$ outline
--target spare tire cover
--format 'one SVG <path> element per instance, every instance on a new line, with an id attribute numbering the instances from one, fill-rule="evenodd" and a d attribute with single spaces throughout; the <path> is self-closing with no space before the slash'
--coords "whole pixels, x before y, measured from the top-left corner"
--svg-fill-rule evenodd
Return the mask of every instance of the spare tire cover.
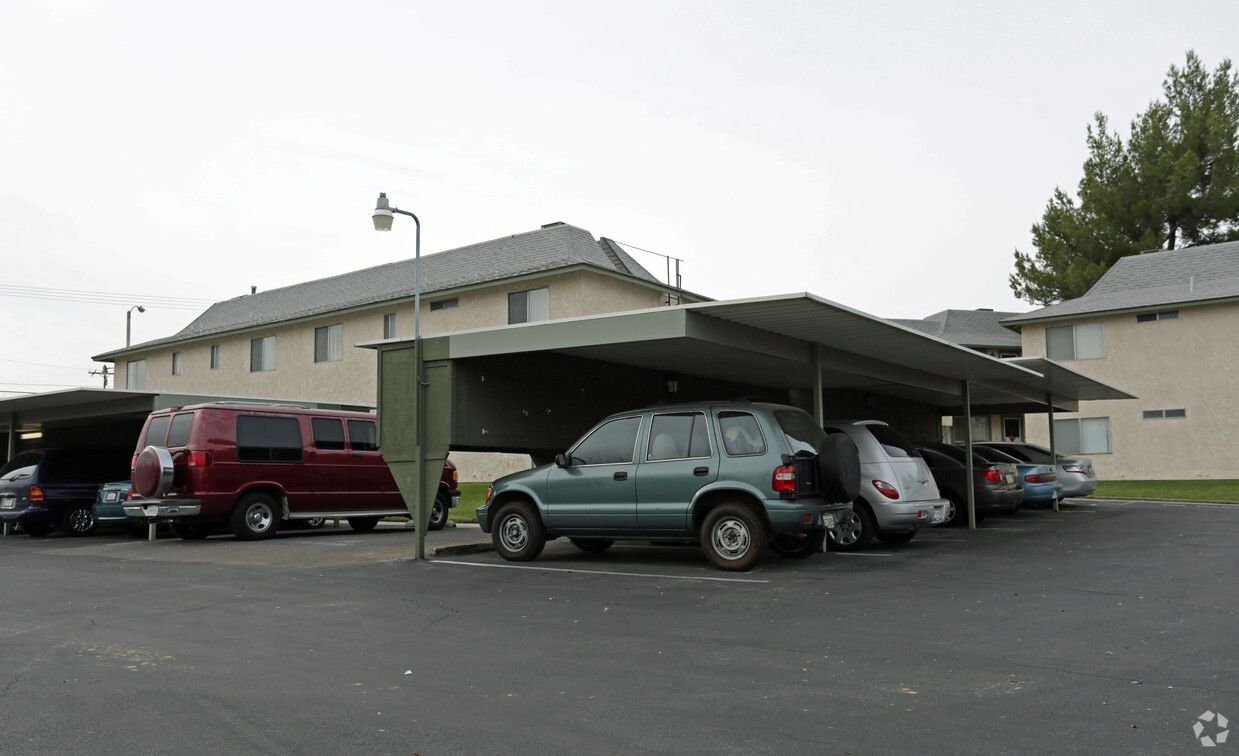
<path id="1" fill-rule="evenodd" d="M 857 447 L 851 438 L 842 433 L 829 434 L 818 458 L 818 473 L 822 490 L 830 501 L 837 503 L 851 503 L 857 499 L 860 489 L 860 465 Z"/>
<path id="2" fill-rule="evenodd" d="M 149 499 L 163 498 L 172 489 L 174 469 L 171 453 L 164 447 L 147 446 L 138 456 L 132 475 L 133 487 L 142 498 Z"/>

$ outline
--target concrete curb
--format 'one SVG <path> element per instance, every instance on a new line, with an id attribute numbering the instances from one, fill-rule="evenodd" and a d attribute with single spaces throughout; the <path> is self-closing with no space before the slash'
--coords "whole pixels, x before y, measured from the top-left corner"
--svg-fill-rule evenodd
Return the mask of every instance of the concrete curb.
<path id="1" fill-rule="evenodd" d="M 453 544 L 436 547 L 430 551 L 430 556 L 435 557 L 481 553 L 495 551 L 492 543 L 476 542 L 475 543 Z"/>

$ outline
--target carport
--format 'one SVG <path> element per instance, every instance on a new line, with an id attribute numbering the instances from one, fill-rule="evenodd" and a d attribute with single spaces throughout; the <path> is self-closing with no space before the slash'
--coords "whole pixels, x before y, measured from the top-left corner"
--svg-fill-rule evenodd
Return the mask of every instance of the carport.
<path id="1" fill-rule="evenodd" d="M 1076 411 L 1080 400 L 1135 398 L 1046 359 L 1000 360 L 807 293 L 778 296 L 705 303 L 454 333 L 425 338 L 358 343 L 378 351 L 378 408 L 381 449 L 407 501 L 414 502 L 418 521 L 417 558 L 423 558 L 425 525 L 440 470 L 449 450 L 528 452 L 537 464 L 548 461 L 604 415 L 661 401 L 764 397 L 803 407 L 817 417 L 862 417 L 889 421 L 917 440 L 936 440 L 942 415 L 970 415 L 974 412 L 1049 412 L 1060 411 Z M 969 492 L 970 526 L 975 527 L 975 509 Z"/>

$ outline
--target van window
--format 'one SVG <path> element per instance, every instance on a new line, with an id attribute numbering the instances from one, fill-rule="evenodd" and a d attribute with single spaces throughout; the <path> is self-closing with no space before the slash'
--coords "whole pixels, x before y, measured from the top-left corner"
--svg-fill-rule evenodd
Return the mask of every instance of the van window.
<path id="1" fill-rule="evenodd" d="M 331 418 L 313 418 L 312 423 L 315 447 L 321 450 L 345 450 L 345 439 L 343 425 L 340 420 Z"/>
<path id="2" fill-rule="evenodd" d="M 145 445 L 163 445 L 167 429 L 170 422 L 171 416 L 167 415 L 162 415 L 151 419 L 146 436 Z"/>
<path id="3" fill-rule="evenodd" d="M 354 451 L 378 451 L 376 424 L 372 421 L 348 420 L 348 426 L 350 447 Z"/>
<path id="4" fill-rule="evenodd" d="M 286 417 L 252 416 L 243 415 L 236 417 L 237 437 L 237 461 L 262 462 L 300 462 L 304 458 L 299 424 L 296 418 Z"/>
<path id="5" fill-rule="evenodd" d="M 186 446 L 188 443 L 189 434 L 194 416 L 193 412 L 188 413 L 181 413 L 173 416 L 170 426 L 166 446 L 170 448 L 177 448 Z"/>

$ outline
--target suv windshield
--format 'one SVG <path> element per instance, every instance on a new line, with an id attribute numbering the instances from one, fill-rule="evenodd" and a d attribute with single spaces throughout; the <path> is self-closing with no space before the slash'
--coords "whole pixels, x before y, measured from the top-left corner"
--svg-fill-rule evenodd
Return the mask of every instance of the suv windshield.
<path id="1" fill-rule="evenodd" d="M 791 410 L 776 410 L 774 414 L 782 430 L 793 453 L 805 450 L 820 454 L 827 437 L 826 432 L 806 412 Z"/>

